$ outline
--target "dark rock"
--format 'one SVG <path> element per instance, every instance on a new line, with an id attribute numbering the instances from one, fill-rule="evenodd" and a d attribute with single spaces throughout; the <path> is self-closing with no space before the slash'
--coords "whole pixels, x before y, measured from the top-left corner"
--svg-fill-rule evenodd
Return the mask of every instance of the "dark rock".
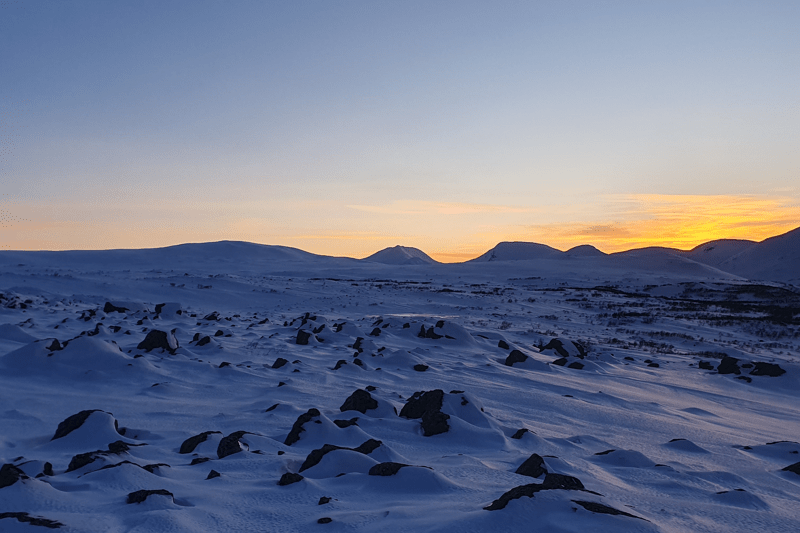
<path id="1" fill-rule="evenodd" d="M 108 445 L 108 452 L 114 454 L 119 454 L 127 452 L 130 450 L 130 446 L 123 441 L 119 440 L 113 442 Z"/>
<path id="2" fill-rule="evenodd" d="M 526 476 L 537 478 L 543 474 L 547 474 L 547 470 L 544 464 L 543 458 L 537 454 L 534 453 L 519 466 L 515 471 L 515 473 Z"/>
<path id="3" fill-rule="evenodd" d="M 586 501 L 572 500 L 575 503 L 587 510 L 594 513 L 616 515 L 623 516 L 645 520 L 637 516 L 628 513 L 599 503 Z"/>
<path id="4" fill-rule="evenodd" d="M 43 468 L 42 474 L 45 476 L 53 476 L 54 474 L 53 467 L 51 463 L 49 462 L 45 462 Z"/>
<path id="5" fill-rule="evenodd" d="M 449 431 L 449 425 L 446 421 L 450 418 L 447 414 L 440 412 L 425 412 L 422 417 L 421 427 L 422 427 L 424 436 L 432 436 Z"/>
<path id="6" fill-rule="evenodd" d="M 312 334 L 309 332 L 302 330 L 298 330 L 296 340 L 296 344 L 301 345 L 308 345 L 309 340 Z"/>
<path id="7" fill-rule="evenodd" d="M 103 309 L 103 312 L 107 314 L 114 312 L 121 313 L 126 313 L 128 310 L 128 308 L 120 307 L 115 306 L 109 302 L 106 302 Z"/>
<path id="8" fill-rule="evenodd" d="M 232 364 L 230 362 L 224 361 L 219 365 L 218 369 L 219 368 L 223 368 L 228 367 Z"/>
<path id="9" fill-rule="evenodd" d="M 172 354 L 175 352 L 179 345 L 173 334 L 158 330 L 150 330 L 143 341 L 138 344 L 137 349 L 149 352 L 154 349 L 160 348 Z"/>
<path id="10" fill-rule="evenodd" d="M 200 434 L 191 437 L 187 439 L 181 444 L 179 452 L 181 454 L 185 454 L 192 453 L 199 444 L 207 440 L 208 436 L 212 434 L 222 434 L 218 431 L 207 431 Z"/>
<path id="11" fill-rule="evenodd" d="M 81 427 L 91 413 L 101 410 L 93 409 L 95 410 L 84 410 L 68 417 L 57 425 L 57 429 L 54 435 L 51 439 L 51 441 L 64 437 L 73 431 Z"/>
<path id="12" fill-rule="evenodd" d="M 12 464 L 3 464 L 0 468 L 0 489 L 10 486 L 20 480 L 30 479 L 23 471 Z"/>
<path id="13" fill-rule="evenodd" d="M 400 463 L 392 462 L 384 462 L 372 466 L 368 472 L 368 475 L 375 476 L 391 476 L 396 474 L 400 469 L 409 465 Z"/>
<path id="14" fill-rule="evenodd" d="M 103 455 L 103 451 L 97 450 L 99 451 L 81 453 L 74 456 L 71 459 L 66 472 L 70 472 L 81 468 L 95 461 L 99 457 Z"/>
<path id="15" fill-rule="evenodd" d="M 127 503 L 132 504 L 136 503 L 136 504 L 144 502 L 149 496 L 154 495 L 163 495 L 168 496 L 173 500 L 173 494 L 165 489 L 159 489 L 155 490 L 141 490 L 129 493 L 127 497 Z"/>
<path id="16" fill-rule="evenodd" d="M 273 363 L 272 367 L 273 369 L 277 369 L 282 367 L 288 363 L 288 362 L 289 361 L 284 358 L 280 357 Z"/>
<path id="17" fill-rule="evenodd" d="M 309 454 L 306 459 L 300 467 L 298 472 L 302 472 L 318 464 L 326 454 L 336 450 L 345 449 L 349 448 L 343 448 L 335 445 L 325 444 L 321 448 L 313 450 Z"/>
<path id="18" fill-rule="evenodd" d="M 212 341 L 211 340 L 210 336 L 206 335 L 201 338 L 197 341 L 196 346 L 203 346 L 208 344 Z"/>
<path id="19" fill-rule="evenodd" d="M 280 486 L 284 486 L 289 485 L 301 481 L 305 478 L 299 474 L 295 473 L 284 473 L 281 477 L 277 484 Z"/>
<path id="20" fill-rule="evenodd" d="M 218 444 L 217 453 L 219 460 L 227 456 L 243 451 L 242 447 L 239 442 L 239 439 L 248 432 L 244 431 L 237 431 L 222 438 Z"/>
<path id="21" fill-rule="evenodd" d="M 617 451 L 614 449 L 609 449 L 607 450 L 595 453 L 594 455 L 598 456 L 607 455 L 611 453 Z M 669 442 L 673 442 L 676 440 L 673 440 Z M 676 439 L 679 440 L 683 440 L 681 439 Z"/>
<path id="22" fill-rule="evenodd" d="M 736 379 L 739 380 L 746 381 L 744 382 L 751 383 L 753 379 L 747 376 L 737 376 Z"/>
<path id="23" fill-rule="evenodd" d="M 168 467 L 172 468 L 168 464 L 164 463 L 157 463 L 153 464 L 148 464 L 143 467 L 141 467 L 151 473 L 155 474 L 155 471 L 161 468 L 162 467 Z"/>
<path id="24" fill-rule="evenodd" d="M 214 337 L 219 337 L 224 336 L 224 332 L 221 330 L 217 330 L 214 335 Z"/>
<path id="25" fill-rule="evenodd" d="M 424 413 L 431 411 L 436 412 L 440 412 L 443 402 L 444 392 L 440 389 L 429 391 L 415 392 L 407 401 L 401 411 L 399 416 L 406 418 L 414 419 L 421 418 Z"/>
<path id="26" fill-rule="evenodd" d="M 277 387 L 281 387 L 286 385 L 286 383 L 282 381 L 277 385 Z"/>
<path id="27" fill-rule="evenodd" d="M 280 404 L 278 403 L 275 404 L 265 410 L 265 412 L 269 412 L 272 411 L 277 408 Z"/>
<path id="28" fill-rule="evenodd" d="M 509 344 L 505 341 L 504 340 L 500 340 L 498 344 L 498 348 L 504 349 L 508 349 L 510 348 Z"/>
<path id="29" fill-rule="evenodd" d="M 62 345 L 61 344 L 58 340 L 59 339 L 53 339 L 52 343 L 48 346 L 46 348 L 47 350 L 54 351 L 59 351 L 63 349 Z"/>
<path id="30" fill-rule="evenodd" d="M 361 337 L 357 337 L 357 338 L 352 347 L 359 352 L 363 352 L 362 343 L 364 339 Z"/>
<path id="31" fill-rule="evenodd" d="M 442 336 L 435 333 L 433 327 L 429 327 L 425 335 L 425 338 L 436 340 L 437 340 L 443 337 Z"/>
<path id="32" fill-rule="evenodd" d="M 750 375 L 757 376 L 763 376 L 776 377 L 780 376 L 786 372 L 786 371 L 777 364 L 768 363 L 764 362 L 754 362 L 754 369 L 750 373 Z"/>
<path id="33" fill-rule="evenodd" d="M 320 412 L 315 408 L 311 408 L 305 413 L 299 416 L 285 440 L 284 444 L 290 446 L 299 441 L 300 435 L 304 430 L 303 425 L 315 418 L 320 416 Z"/>
<path id="34" fill-rule="evenodd" d="M 505 508 L 510 501 L 516 499 L 523 497 L 533 497 L 536 492 L 542 490 L 542 484 L 528 484 L 513 488 L 505 493 L 499 498 L 495 500 L 488 506 L 483 508 L 486 510 L 493 511 Z"/>
<path id="35" fill-rule="evenodd" d="M 208 480 L 222 476 L 221 475 L 221 474 L 215 470 L 212 469 L 209 473 L 206 479 L 207 480 Z"/>
<path id="36" fill-rule="evenodd" d="M 215 311 L 207 315 L 203 318 L 203 320 L 208 321 L 216 321 L 220 320 L 219 313 Z"/>
<path id="37" fill-rule="evenodd" d="M 634 357 L 626 356 L 625 355 L 624 360 L 631 361 L 635 361 Z"/>
<path id="38" fill-rule="evenodd" d="M 542 487 L 543 490 L 552 490 L 556 489 L 567 490 L 584 490 L 584 487 L 580 480 L 571 476 L 561 474 L 547 473 L 543 482 Z"/>
<path id="39" fill-rule="evenodd" d="M 348 420 L 333 420 L 334 424 L 338 427 L 342 429 L 355 425 L 357 426 L 357 422 L 358 418 L 356 417 Z"/>
<path id="40" fill-rule="evenodd" d="M 427 365 L 421 364 L 417 364 L 413 366 L 413 368 L 415 371 L 422 372 L 426 371 L 429 367 Z"/>
<path id="41" fill-rule="evenodd" d="M 422 324 L 419 332 L 417 336 L 420 338 L 425 338 L 426 336 L 426 330 L 424 325 L 423 326 Z"/>
<path id="42" fill-rule="evenodd" d="M 332 519 L 329 517 L 323 517 L 318 519 L 317 523 L 322 524 L 327 524 L 332 522 Z"/>
<path id="43" fill-rule="evenodd" d="M 21 523 L 28 523 L 33 526 L 39 526 L 54 529 L 64 526 L 65 525 L 57 521 L 39 517 L 32 517 L 26 512 L 2 512 L 0 515 L 0 520 L 9 518 L 14 519 Z"/>
<path id="44" fill-rule="evenodd" d="M 352 450 L 366 455 L 368 455 L 376 449 L 382 445 L 382 441 L 375 439 L 369 439 L 357 447 Z"/>
<path id="45" fill-rule="evenodd" d="M 347 364 L 347 361 L 345 360 L 338 360 L 333 369 L 333 370 L 337 370 L 339 369 L 343 366 Z"/>
<path id="46" fill-rule="evenodd" d="M 705 370 L 713 370 L 715 369 L 714 365 L 707 361 L 701 361 L 697 364 L 699 368 Z"/>
<path id="47" fill-rule="evenodd" d="M 362 360 L 358 358 L 355 358 L 352 363 L 360 367 L 364 367 L 364 364 Z"/>
<path id="48" fill-rule="evenodd" d="M 577 369 L 583 369 L 584 367 L 583 363 L 577 362 L 579 361 L 575 361 L 566 366 L 568 367 L 566 368 Z M 648 366 L 652 366 L 654 364 L 652 364 Z M 659 366 L 656 363 L 655 366 Z"/>
<path id="49" fill-rule="evenodd" d="M 345 401 L 340 408 L 340 412 L 351 411 L 357 411 L 365 414 L 367 410 L 378 409 L 378 404 L 377 400 L 373 399 L 368 391 L 361 389 L 356 389 Z"/>
<path id="50" fill-rule="evenodd" d="M 444 327 L 445 321 L 443 320 L 439 320 L 435 325 L 435 327 L 440 329 Z"/>
<path id="51" fill-rule="evenodd" d="M 542 350 L 552 349 L 556 351 L 557 353 L 563 357 L 568 357 L 569 355 L 568 351 L 564 347 L 562 341 L 558 339 L 552 339 L 547 345 L 542 348 Z M 578 351 L 577 357 L 582 359 L 586 356 L 586 351 L 582 345 L 576 342 L 572 341 L 572 343 Z"/>
<path id="52" fill-rule="evenodd" d="M 526 428 L 522 428 L 518 430 L 510 437 L 513 439 L 521 439 L 523 435 L 530 431 Z"/>
<path id="53" fill-rule="evenodd" d="M 370 385 L 368 385 L 365 389 L 366 391 L 371 392 L 377 390 L 377 387 Z"/>
<path id="54" fill-rule="evenodd" d="M 647 365 L 649 367 L 658 368 L 660 367 L 659 363 L 652 362 Z"/>
<path id="55" fill-rule="evenodd" d="M 378 337 L 381 333 L 381 329 L 376 327 L 371 331 L 369 335 L 372 336 Z"/>
<path id="56" fill-rule="evenodd" d="M 331 500 L 331 498 L 326 496 L 322 496 L 319 500 L 318 505 L 323 505 L 329 503 Z"/>
<path id="57" fill-rule="evenodd" d="M 210 461 L 211 459 L 207 457 L 198 457 L 191 460 L 190 466 L 192 466 Z"/>
<path id="58" fill-rule="evenodd" d="M 551 364 L 559 366 L 565 366 L 568 361 L 567 359 L 562 357 L 552 362 Z"/>
<path id="59" fill-rule="evenodd" d="M 737 375 L 741 373 L 740 369 L 738 365 L 738 359 L 733 357 L 725 356 L 721 361 L 719 365 L 717 370 L 719 374 L 737 374 Z"/>
<path id="60" fill-rule="evenodd" d="M 325 328 L 326 327 L 325 324 L 323 324 L 312 330 L 315 335 L 321 333 Z"/>
<path id="61" fill-rule="evenodd" d="M 786 471 L 794 473 L 798 475 L 800 475 L 800 462 L 798 462 L 783 468 L 782 471 Z M 1 487 L 3 485 L 1 484 L 0 484 Z"/>

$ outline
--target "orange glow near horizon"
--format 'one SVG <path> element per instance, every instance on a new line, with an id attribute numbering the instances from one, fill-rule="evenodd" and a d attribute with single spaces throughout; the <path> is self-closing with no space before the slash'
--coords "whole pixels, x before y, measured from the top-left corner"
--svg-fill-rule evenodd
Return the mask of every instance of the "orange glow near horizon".
<path id="1" fill-rule="evenodd" d="M 477 257 L 503 241 L 524 241 L 541 243 L 563 250 L 586 243 L 608 253 L 649 246 L 663 246 L 686 250 L 715 239 L 744 239 L 758 241 L 787 232 L 800 226 L 800 203 L 792 197 L 769 197 L 749 195 L 607 195 L 588 205 L 566 205 L 528 209 L 524 207 L 420 202 L 386 206 L 358 206 L 355 217 L 347 218 L 345 206 L 312 206 L 318 217 L 311 225 L 295 229 L 286 213 L 271 218 L 245 214 L 236 216 L 225 213 L 226 206 L 220 205 L 217 212 L 210 212 L 208 206 L 184 208 L 180 219 L 163 216 L 156 208 L 152 215 L 133 219 L 102 217 L 86 220 L 66 219 L 57 215 L 16 222 L 0 229 L 5 250 L 151 248 L 193 242 L 236 240 L 293 247 L 317 254 L 363 258 L 384 248 L 397 245 L 419 248 L 441 263 L 460 262 Z M 28 205 L 20 213 L 52 213 L 51 206 Z M 584 221 L 562 221 L 558 219 L 579 212 L 586 213 Z M 525 223 L 550 218 L 552 223 Z M 297 205 L 289 207 L 302 211 Z"/>

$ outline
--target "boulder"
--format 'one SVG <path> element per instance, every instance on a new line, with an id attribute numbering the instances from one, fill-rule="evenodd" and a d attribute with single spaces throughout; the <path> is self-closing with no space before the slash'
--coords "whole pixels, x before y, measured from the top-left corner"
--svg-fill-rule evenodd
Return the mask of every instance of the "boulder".
<path id="1" fill-rule="evenodd" d="M 299 416 L 285 440 L 284 444 L 290 446 L 300 440 L 300 434 L 304 431 L 303 425 L 315 418 L 320 416 L 320 412 L 315 408 L 311 408 L 305 413 Z"/>
<path id="2" fill-rule="evenodd" d="M 543 474 L 547 474 L 547 470 L 544 464 L 543 458 L 537 454 L 534 453 L 519 466 L 515 471 L 515 473 L 526 476 L 537 478 Z"/>
<path id="3" fill-rule="evenodd" d="M 366 414 L 366 410 L 378 409 L 378 403 L 366 390 L 360 389 L 356 389 L 345 401 L 340 408 L 340 412 L 351 411 L 357 411 L 363 414 Z"/>
<path id="4" fill-rule="evenodd" d="M 504 364 L 507 366 L 513 366 L 513 364 L 523 362 L 527 360 L 528 356 L 524 354 L 520 351 L 515 349 L 508 355 L 506 359 Z"/>

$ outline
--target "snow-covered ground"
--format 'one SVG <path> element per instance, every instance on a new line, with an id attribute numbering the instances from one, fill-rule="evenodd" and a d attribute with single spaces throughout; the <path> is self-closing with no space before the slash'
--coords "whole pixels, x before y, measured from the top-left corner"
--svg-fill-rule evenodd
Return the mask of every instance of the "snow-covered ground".
<path id="1" fill-rule="evenodd" d="M 753 262 L 750 243 L 727 245 L 736 262 L 715 252 L 705 264 L 695 256 L 656 249 L 607 255 L 584 248 L 567 254 L 536 247 L 504 246 L 476 261 L 457 265 L 437 264 L 407 248 L 392 249 L 370 260 L 322 257 L 287 248 L 227 242 L 138 251 L 0 253 L 0 525 L 0 531 L 30 531 L 59 525 L 64 531 L 329 531 L 800 532 L 800 319 L 800 289 L 785 283 L 798 273 L 784 264 L 775 281 L 750 281 L 722 267 Z"/>

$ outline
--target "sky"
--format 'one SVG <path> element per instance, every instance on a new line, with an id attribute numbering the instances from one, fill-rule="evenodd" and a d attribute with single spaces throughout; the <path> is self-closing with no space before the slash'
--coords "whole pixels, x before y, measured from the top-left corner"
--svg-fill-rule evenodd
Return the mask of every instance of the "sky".
<path id="1" fill-rule="evenodd" d="M 406 1 L 181 1 L 0 0 L 0 248 L 34 250 L 145 248 L 192 242 L 235 240 L 290 246 L 325 255 L 362 257 L 396 244 L 420 248 L 436 259 L 452 263 L 478 256 L 500 241 L 532 241 L 563 249 L 589 243 L 608 253 L 653 244 L 686 249 L 716 238 L 762 239 L 800 227 L 800 2 L 793 1 Z"/>

